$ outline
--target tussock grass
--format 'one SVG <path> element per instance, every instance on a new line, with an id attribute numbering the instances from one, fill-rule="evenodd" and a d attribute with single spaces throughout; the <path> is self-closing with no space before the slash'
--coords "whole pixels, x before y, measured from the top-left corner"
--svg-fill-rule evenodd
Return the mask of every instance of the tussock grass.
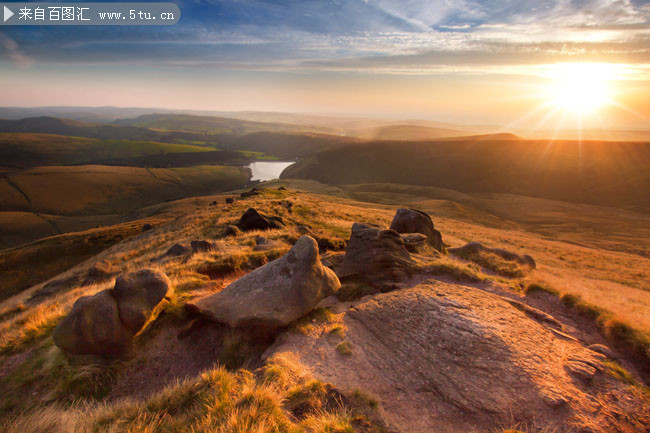
<path id="1" fill-rule="evenodd" d="M 518 263 L 511 260 L 507 260 L 496 254 L 486 251 L 467 251 L 462 250 L 454 252 L 454 255 L 475 263 L 490 271 L 509 278 L 523 278 L 526 274 L 526 268 Z"/>
<path id="2" fill-rule="evenodd" d="M 355 432 L 354 423 L 363 423 L 367 432 L 381 432 L 385 429 L 375 418 L 375 408 L 364 404 L 346 405 L 346 398 L 331 386 L 308 377 L 300 365 L 288 357 L 281 357 L 270 361 L 260 376 L 245 370 L 230 372 L 220 367 L 213 368 L 196 377 L 174 383 L 143 401 L 124 400 L 100 404 L 80 403 L 67 407 L 56 404 L 41 407 L 0 423 L 0 430 L 12 433 L 35 433 L 59 431 L 72 431 L 80 433 L 103 432 L 176 432 L 182 431 L 220 433 L 244 432 L 275 433 L 279 432 L 296 433 Z"/>

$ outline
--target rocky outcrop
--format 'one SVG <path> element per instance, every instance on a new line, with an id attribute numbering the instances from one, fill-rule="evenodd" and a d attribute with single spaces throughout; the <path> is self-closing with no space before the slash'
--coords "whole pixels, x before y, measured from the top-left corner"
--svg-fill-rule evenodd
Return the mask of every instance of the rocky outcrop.
<path id="1" fill-rule="evenodd" d="M 392 230 L 384 230 L 356 222 L 352 227 L 350 239 L 347 244 L 347 248 L 344 260 L 338 275 L 342 279 L 361 280 L 374 285 L 384 285 L 405 280 L 415 271 L 415 264 L 406 248 L 402 237 L 396 232 Z"/>
<path id="2" fill-rule="evenodd" d="M 53 339 L 56 345 L 68 353 L 75 355 L 95 355 L 103 357 L 114 357 L 123 354 L 127 349 L 131 341 L 133 333 L 120 321 L 118 306 L 111 289 L 100 292 L 93 296 L 85 296 L 78 299 L 69 314 L 58 324 L 53 333 Z"/>
<path id="3" fill-rule="evenodd" d="M 264 230 L 277 229 L 283 227 L 284 223 L 280 217 L 265 216 L 261 214 L 253 208 L 249 208 L 241 217 L 237 225 L 238 228 L 243 231 L 258 230 Z"/>
<path id="4" fill-rule="evenodd" d="M 257 269 L 244 276 L 214 295 L 189 303 L 188 308 L 219 322 L 235 327 L 257 326 L 269 329 L 285 326 L 308 313 L 317 305 L 320 300 L 335 293 L 341 287 L 335 273 L 321 264 L 316 242 L 312 237 L 302 236 L 290 251 L 279 259 Z"/>
<path id="5" fill-rule="evenodd" d="M 491 431 L 497 425 L 512 425 L 535 418 L 537 428 L 550 431 L 569 431 L 564 428 L 573 422 L 578 432 L 581 420 L 587 419 L 602 432 L 612 431 L 608 414 L 594 415 L 592 402 L 605 388 L 591 389 L 589 383 L 597 383 L 615 393 L 624 392 L 625 385 L 602 377 L 600 381 L 600 357 L 577 341 L 561 339 L 544 324 L 532 319 L 500 297 L 476 288 L 430 281 L 412 288 L 366 297 L 349 307 L 342 304 L 334 305 L 343 316 L 337 325 L 346 329 L 345 339 L 349 352 L 346 357 L 338 353 L 327 330 L 319 335 L 292 334 L 278 341 L 265 356 L 289 354 L 319 379 L 347 390 L 364 389 L 382 401 L 387 421 L 397 431 L 410 433 L 440 431 L 450 432 Z"/>
<path id="6" fill-rule="evenodd" d="M 471 242 L 461 247 L 451 248 L 448 251 L 452 254 L 464 257 L 483 252 L 494 254 L 506 260 L 515 262 L 529 267 L 533 269 L 536 268 L 536 261 L 529 255 L 521 255 L 499 248 L 488 248 L 478 242 Z"/>
<path id="7" fill-rule="evenodd" d="M 117 278 L 113 291 L 113 295 L 117 300 L 120 318 L 123 324 L 133 332 L 136 333 L 145 327 L 148 322 L 156 317 L 162 308 L 162 301 L 169 298 L 173 293 L 171 282 L 165 274 L 159 271 L 148 269 L 145 269 L 123 275 Z"/>
<path id="8" fill-rule="evenodd" d="M 66 352 L 75 355 L 95 355 L 107 358 L 120 356 L 130 347 L 133 337 L 144 330 L 147 324 L 156 318 L 163 307 L 166 299 L 172 294 L 173 290 L 167 276 L 159 271 L 145 269 L 121 276 L 116 281 L 115 288 L 102 291 L 93 296 L 84 296 L 78 299 L 69 313 L 56 327 L 53 334 L 54 343 Z"/>
<path id="9" fill-rule="evenodd" d="M 430 245 L 440 252 L 444 252 L 444 246 L 441 233 L 434 228 L 434 224 L 430 216 L 426 213 L 415 209 L 405 208 L 401 208 L 397 210 L 389 228 L 399 233 L 420 233 L 426 236 Z"/>

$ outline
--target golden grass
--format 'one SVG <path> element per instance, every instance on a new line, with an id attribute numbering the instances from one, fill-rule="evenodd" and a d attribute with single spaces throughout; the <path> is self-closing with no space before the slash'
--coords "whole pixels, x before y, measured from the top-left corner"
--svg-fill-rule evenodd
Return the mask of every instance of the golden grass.
<path id="1" fill-rule="evenodd" d="M 101 285 L 75 287 L 46 299 L 38 306 L 22 309 L 17 301 L 0 311 L 0 362 L 17 359 L 30 348 L 38 352 L 34 355 L 44 358 L 38 368 L 40 373 L 29 377 L 40 378 L 53 390 L 67 389 L 70 395 L 91 395 L 84 403 L 55 400 L 45 405 L 26 393 L 18 395 L 25 400 L 24 405 L 9 413 L 16 418 L 0 428 L 9 432 L 64 431 L 149 431 L 251 431 L 344 431 L 355 422 L 356 412 L 348 407 L 312 413 L 299 420 L 287 407 L 288 390 L 309 380 L 306 373 L 291 367 L 296 361 L 274 359 L 257 375 L 242 371 L 234 373 L 218 368 L 209 370 L 204 375 L 174 384 L 144 401 L 125 401 L 101 404 L 94 401 L 92 394 L 101 394 L 105 379 L 113 373 L 64 364 L 55 352 L 51 352 L 51 330 L 79 296 L 91 294 L 112 286 L 112 281 Z M 84 274 L 96 260 L 106 259 L 118 265 L 122 272 L 153 266 L 168 274 L 176 290 L 176 297 L 167 307 L 167 314 L 151 326 L 155 329 L 182 315 L 184 301 L 202 292 L 210 280 L 204 271 L 207 265 L 220 271 L 216 281 L 223 286 L 243 273 L 279 257 L 298 236 L 295 226 L 309 224 L 318 234 L 347 238 L 353 221 L 367 222 L 388 226 L 395 208 L 359 204 L 348 200 L 331 197 L 273 191 L 251 200 L 237 201 L 233 206 L 210 209 L 206 207 L 142 234 L 123 241 L 93 259 L 70 270 Z M 555 289 L 562 295 L 581 295 L 581 302 L 597 305 L 608 314 L 609 324 L 630 323 L 629 328 L 644 333 L 650 331 L 650 293 L 620 282 L 614 283 L 608 273 L 614 265 L 607 263 L 602 270 L 589 268 L 588 277 L 582 274 L 583 267 L 614 259 L 618 255 L 543 239 L 527 233 L 492 229 L 451 220 L 438 218 L 434 218 L 446 241 L 458 244 L 473 240 L 533 255 L 540 266 L 531 276 L 531 280 L 540 283 L 538 287 L 528 284 L 528 291 Z M 282 216 L 288 228 L 266 232 L 251 232 L 220 240 L 222 249 L 190 256 L 161 259 L 161 255 L 174 243 L 186 244 L 195 239 L 216 240 L 225 224 L 232 224 L 251 205 L 263 213 Z M 477 265 L 443 257 L 429 264 L 431 273 L 463 283 L 507 283 L 495 276 L 485 275 Z M 309 333 L 314 325 L 337 338 L 337 350 L 343 355 L 353 355 L 354 349 L 345 338 L 345 330 L 330 317 L 317 314 L 298 323 L 298 328 Z M 259 235 L 284 242 L 285 246 L 276 250 L 260 252 L 253 251 L 254 238 Z M 225 353 L 222 363 L 234 368 L 246 363 L 245 356 L 237 357 L 242 342 L 233 335 L 229 360 Z M 642 264 L 626 260 L 625 280 L 632 274 L 642 274 Z M 276 203 L 280 197 L 296 202 L 292 214 Z M 66 370 L 65 380 L 48 382 L 44 379 L 56 373 L 58 367 Z M 615 338 L 627 338 L 619 326 L 610 326 Z M 363 287 L 352 290 L 351 300 L 363 294 Z M 559 254 L 577 263 L 569 266 L 557 258 Z M 27 365 L 35 360 L 27 357 Z M 585 257 L 587 264 L 578 263 Z M 0 392 L 7 390 L 0 384 Z"/>
<path id="2" fill-rule="evenodd" d="M 352 425 L 353 420 L 363 420 L 365 424 L 374 427 L 370 431 L 381 432 L 384 428 L 372 420 L 376 406 L 359 404 L 358 398 L 355 405 L 347 408 L 342 400 L 331 399 L 337 393 L 331 386 L 311 379 L 305 371 L 292 371 L 300 366 L 296 362 L 286 358 L 270 360 L 265 372 L 257 376 L 248 371 L 229 372 L 219 367 L 212 368 L 196 377 L 172 384 L 143 401 L 124 400 L 101 404 L 80 402 L 68 407 L 55 404 L 41 407 L 0 423 L 0 430 L 9 433 L 41 433 L 59 431 L 72 431 L 80 433 L 103 432 L 173 432 L 185 431 L 211 433 L 258 432 L 316 433 L 335 432 L 354 432 Z M 268 373 L 272 370 L 278 372 L 279 376 Z M 293 412 L 300 405 L 300 413 Z"/>

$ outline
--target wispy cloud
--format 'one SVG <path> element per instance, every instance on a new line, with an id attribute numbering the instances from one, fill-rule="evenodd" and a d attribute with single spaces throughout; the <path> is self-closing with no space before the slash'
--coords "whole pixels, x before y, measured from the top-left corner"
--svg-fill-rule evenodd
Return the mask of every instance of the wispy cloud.
<path id="1" fill-rule="evenodd" d="M 597 58 L 636 64 L 650 64 L 650 5 L 647 1 L 613 0 L 304 0 L 279 1 L 262 0 L 186 0 L 180 4 L 183 17 L 178 25 L 169 28 L 79 27 L 6 28 L 7 35 L 0 37 L 6 56 L 11 62 L 26 65 L 30 59 L 40 62 L 85 64 L 135 64 L 164 65 L 176 67 L 201 65 L 205 67 L 260 70 L 307 69 L 415 72 L 460 69 L 471 65 L 492 71 L 515 64 L 527 64 L 566 59 L 580 60 Z"/>

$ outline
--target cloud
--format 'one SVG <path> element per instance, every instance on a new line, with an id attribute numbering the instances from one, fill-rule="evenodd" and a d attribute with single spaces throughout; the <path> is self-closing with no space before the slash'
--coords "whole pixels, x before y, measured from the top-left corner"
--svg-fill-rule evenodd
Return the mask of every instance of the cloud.
<path id="1" fill-rule="evenodd" d="M 185 0 L 179 4 L 182 14 L 181 23 L 171 27 L 7 27 L 2 43 L 12 63 L 27 64 L 30 58 L 40 62 L 66 64 L 104 64 L 203 67 L 258 70 L 307 69 L 390 71 L 417 72 L 482 65 L 489 71 L 517 62 L 523 64 L 561 59 L 607 59 L 647 64 L 650 38 L 650 5 L 646 2 L 626 0 L 261 0 Z"/>
<path id="2" fill-rule="evenodd" d="M 15 41 L 6 35 L 0 32 L 0 44 L 4 49 L 5 54 L 12 62 L 20 67 L 27 67 L 33 63 L 32 59 L 24 55 Z"/>

